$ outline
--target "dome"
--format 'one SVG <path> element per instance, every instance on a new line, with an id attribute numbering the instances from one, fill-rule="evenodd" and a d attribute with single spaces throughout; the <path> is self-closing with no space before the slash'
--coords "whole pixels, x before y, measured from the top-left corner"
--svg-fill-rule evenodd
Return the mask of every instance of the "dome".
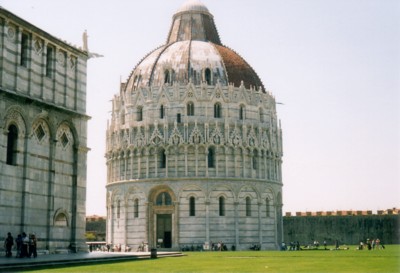
<path id="1" fill-rule="evenodd" d="M 207 7 L 202 3 L 198 0 L 190 0 L 186 2 L 177 10 L 176 14 L 183 12 L 194 11 L 200 12 L 204 12 L 209 13 L 209 11 Z"/>
<path id="2" fill-rule="evenodd" d="M 237 86 L 243 85 L 248 89 L 252 88 L 265 90 L 261 80 L 253 69 L 241 56 L 231 49 L 222 44 L 212 16 L 204 5 L 197 0 L 191 0 L 187 2 L 175 13 L 166 44 L 149 53 L 135 68 L 132 72 L 127 82 L 126 91 L 131 91 L 139 87 L 154 86 L 159 86 L 176 83 L 185 84 L 191 82 L 196 85 L 203 83 L 214 85 L 218 83 L 224 86 L 232 85 Z"/>

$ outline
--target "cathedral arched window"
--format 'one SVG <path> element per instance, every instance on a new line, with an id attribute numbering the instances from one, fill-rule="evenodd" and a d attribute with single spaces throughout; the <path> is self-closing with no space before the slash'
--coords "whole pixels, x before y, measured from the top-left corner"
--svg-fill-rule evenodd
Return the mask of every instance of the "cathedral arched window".
<path id="1" fill-rule="evenodd" d="M 214 117 L 216 118 L 220 118 L 222 117 L 221 108 L 221 104 L 219 103 L 215 103 L 214 106 Z"/>
<path id="2" fill-rule="evenodd" d="M 187 105 L 187 116 L 194 116 L 194 103 L 192 102 L 188 102 Z"/>
<path id="3" fill-rule="evenodd" d="M 251 199 L 250 197 L 246 197 L 245 202 L 246 202 L 245 206 L 246 204 L 246 215 L 247 217 L 251 216 Z"/>
<path id="4" fill-rule="evenodd" d="M 219 216 L 225 216 L 225 199 L 222 195 L 220 198 L 219 196 Z"/>
<path id="5" fill-rule="evenodd" d="M 215 166 L 215 151 L 213 147 L 209 147 L 208 150 L 208 168 L 214 168 Z"/>
<path id="6" fill-rule="evenodd" d="M 259 108 L 259 116 L 260 122 L 264 122 L 263 109 L 261 108 Z"/>
<path id="7" fill-rule="evenodd" d="M 211 86 L 211 70 L 208 68 L 206 68 L 204 74 L 205 80 L 209 86 L 210 84 Z"/>
<path id="8" fill-rule="evenodd" d="M 269 198 L 266 198 L 266 217 L 270 217 L 270 202 Z"/>
<path id="9" fill-rule="evenodd" d="M 245 107 L 244 105 L 240 105 L 239 110 L 239 120 L 244 120 L 245 118 Z"/>
<path id="10" fill-rule="evenodd" d="M 16 165 L 17 163 L 17 152 L 18 134 L 18 130 L 16 126 L 15 125 L 11 125 L 8 127 L 7 142 L 7 147 L 6 164 L 11 165 Z"/>
<path id="11" fill-rule="evenodd" d="M 165 149 L 162 149 L 159 154 L 160 162 L 160 168 L 166 168 L 166 154 Z"/>
<path id="12" fill-rule="evenodd" d="M 165 115 L 165 109 L 164 105 L 161 105 L 160 108 L 160 119 L 163 119 Z"/>
<path id="13" fill-rule="evenodd" d="M 135 199 L 134 202 L 134 218 L 138 218 L 139 216 L 139 199 Z"/>
<path id="14" fill-rule="evenodd" d="M 60 227 L 67 227 L 68 225 L 68 223 L 66 215 L 64 213 L 61 213 L 57 214 L 57 215 L 54 220 L 54 225 Z"/>
<path id="15" fill-rule="evenodd" d="M 170 205 L 172 204 L 172 200 L 170 194 L 167 192 L 163 192 L 159 194 L 156 199 L 156 205 L 159 206 Z"/>
<path id="16" fill-rule="evenodd" d="M 195 196 L 194 198 L 193 196 L 189 198 L 189 216 L 195 216 Z"/>
<path id="17" fill-rule="evenodd" d="M 121 203 L 119 199 L 117 202 L 117 217 L 119 220 L 120 216 L 121 204 L 119 203 Z"/>
<path id="18" fill-rule="evenodd" d="M 143 119 L 143 108 L 142 106 L 138 106 L 137 109 L 137 121 L 142 121 Z"/>

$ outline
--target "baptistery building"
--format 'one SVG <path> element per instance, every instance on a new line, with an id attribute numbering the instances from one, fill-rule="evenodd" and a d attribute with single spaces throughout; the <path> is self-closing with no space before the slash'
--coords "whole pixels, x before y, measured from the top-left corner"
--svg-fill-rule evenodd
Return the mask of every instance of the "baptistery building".
<path id="1" fill-rule="evenodd" d="M 222 242 L 230 248 L 245 249 L 258 244 L 262 249 L 276 249 L 282 240 L 282 133 L 277 116 L 275 99 L 265 88 L 260 78 L 251 66 L 236 52 L 222 43 L 212 15 L 206 6 L 198 1 L 190 0 L 181 6 L 174 15 L 166 43 L 147 54 L 134 68 L 126 81 L 121 84 L 119 93 L 112 98 L 112 111 L 106 134 L 107 187 L 107 243 L 135 250 L 143 243 L 151 247 L 178 249 L 185 246 L 200 245 L 207 249 L 214 243 Z"/>

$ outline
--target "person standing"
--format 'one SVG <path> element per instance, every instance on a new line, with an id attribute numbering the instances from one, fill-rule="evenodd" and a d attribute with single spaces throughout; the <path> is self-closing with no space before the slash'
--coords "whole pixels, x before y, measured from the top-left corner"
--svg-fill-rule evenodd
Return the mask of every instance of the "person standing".
<path id="1" fill-rule="evenodd" d="M 20 258 L 28 257 L 28 249 L 29 239 L 24 231 L 22 234 L 22 238 L 21 253 Z"/>
<path id="2" fill-rule="evenodd" d="M 29 253 L 28 257 L 34 256 L 32 257 L 36 258 L 37 256 L 37 240 L 35 234 L 30 234 L 29 243 Z"/>
<path id="3" fill-rule="evenodd" d="M 6 250 L 6 257 L 12 257 L 12 252 L 11 250 L 14 243 L 14 240 L 10 232 L 8 232 L 7 236 L 4 243 L 4 246 Z"/>

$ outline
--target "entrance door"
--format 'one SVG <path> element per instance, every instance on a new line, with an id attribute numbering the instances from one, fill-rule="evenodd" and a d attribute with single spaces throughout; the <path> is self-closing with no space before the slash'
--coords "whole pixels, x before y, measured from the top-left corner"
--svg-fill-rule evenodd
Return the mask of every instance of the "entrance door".
<path id="1" fill-rule="evenodd" d="M 157 245 L 158 245 L 162 248 L 171 248 L 172 246 L 172 215 L 170 214 L 157 214 L 157 230 L 156 232 L 157 236 L 156 241 L 157 239 Z"/>

